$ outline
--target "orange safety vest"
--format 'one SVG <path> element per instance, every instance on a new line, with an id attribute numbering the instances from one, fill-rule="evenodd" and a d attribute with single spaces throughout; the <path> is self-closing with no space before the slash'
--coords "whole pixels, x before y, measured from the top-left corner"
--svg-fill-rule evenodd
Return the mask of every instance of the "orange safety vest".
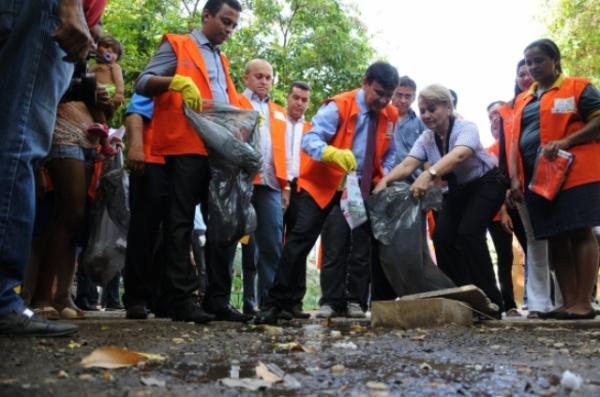
<path id="1" fill-rule="evenodd" d="M 287 184 L 286 146 L 286 112 L 284 108 L 276 104 L 272 101 L 269 101 L 270 131 L 271 135 L 272 157 L 275 171 L 275 175 L 279 182 L 283 189 Z M 239 106 L 243 109 L 254 110 L 251 101 L 245 95 L 239 95 Z M 257 175 L 254 182 L 257 185 L 260 181 L 260 175 Z"/>
<path id="2" fill-rule="evenodd" d="M 344 176 L 343 170 L 336 165 L 308 158 L 302 165 L 298 182 L 299 188 L 306 190 L 321 208 L 325 208 L 333 198 Z M 340 149 L 351 149 L 354 139 L 356 119 L 360 111 L 356 98 L 358 89 L 338 95 L 324 102 L 327 103 L 333 101 L 337 104 L 339 115 L 339 123 L 337 132 L 328 144 Z M 394 126 L 398 118 L 397 110 L 390 104 L 379 112 L 376 134 L 375 154 L 374 159 L 376 166 L 374 170 L 373 182 L 377 183 L 384 175 L 382 161 L 393 139 Z"/>
<path id="3" fill-rule="evenodd" d="M 303 173 L 302 172 L 302 169 L 308 166 L 311 159 L 311 158 L 305 151 L 301 149 L 300 152 L 300 157 L 299 174 Z M 303 130 L 303 134 L 306 134 L 312 127 L 312 123 L 308 122 L 305 122 Z M 296 189 L 298 191 L 300 191 L 300 188 L 297 184 Z"/>
<path id="4" fill-rule="evenodd" d="M 187 120 L 183 112 L 183 102 L 180 92 L 168 91 L 154 98 L 153 126 L 155 131 L 152 153 L 160 156 L 191 154 L 207 155 L 207 151 L 203 141 Z M 171 46 L 177 58 L 177 65 L 175 74 L 191 77 L 195 83 L 204 99 L 212 99 L 212 93 L 207 69 L 202 55 L 191 35 L 180 35 L 168 34 L 163 37 Z M 229 73 L 228 60 L 222 52 L 220 55 L 227 82 L 227 90 L 231 106 L 238 106 L 238 96 L 234 85 Z"/>
<path id="5" fill-rule="evenodd" d="M 152 152 L 154 139 L 154 135 L 153 120 L 144 120 L 143 142 L 144 160 L 145 163 L 158 164 L 166 164 L 165 160 L 163 156 L 155 155 Z"/>
<path id="6" fill-rule="evenodd" d="M 580 78 L 560 77 L 556 84 L 541 97 L 540 104 L 540 142 L 542 146 L 549 142 L 561 139 L 578 131 L 586 124 L 577 110 L 581 94 L 589 83 L 586 79 Z M 574 161 L 561 190 L 566 190 L 570 188 L 589 183 L 600 181 L 600 163 L 597 158 L 600 154 L 600 140 L 594 140 L 587 143 L 575 146 L 568 149 L 575 157 Z M 514 113 L 513 144 L 518 149 L 521 133 L 522 114 L 525 106 L 533 100 L 534 85 L 529 91 L 521 93 L 515 101 Z M 523 188 L 524 185 L 524 176 L 523 165 L 520 150 L 516 149 L 517 163 L 517 172 Z"/>
<path id="7" fill-rule="evenodd" d="M 503 127 L 504 141 L 507 171 L 510 177 L 512 171 L 511 158 L 512 138 L 512 134 L 514 119 L 514 110 L 511 103 L 506 103 L 499 108 L 498 111 L 502 119 Z"/>

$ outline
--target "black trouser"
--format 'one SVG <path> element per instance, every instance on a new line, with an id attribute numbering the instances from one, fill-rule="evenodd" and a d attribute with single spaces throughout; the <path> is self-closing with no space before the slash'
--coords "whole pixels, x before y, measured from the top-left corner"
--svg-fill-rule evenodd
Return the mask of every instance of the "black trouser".
<path id="1" fill-rule="evenodd" d="M 297 189 L 297 179 L 294 179 L 290 184 L 291 191 L 290 194 L 290 202 L 288 207 L 284 214 L 284 243 L 287 239 L 288 233 L 292 230 L 297 221 L 298 205 L 300 193 Z M 290 287 L 293 291 L 294 296 L 300 296 L 302 297 L 298 303 L 300 309 L 302 306 L 302 299 L 305 295 L 307 287 L 306 286 L 306 277 L 299 277 Z"/>
<path id="2" fill-rule="evenodd" d="M 143 173 L 131 172 L 129 180 L 130 221 L 127 242 L 127 250 L 123 275 L 125 292 L 123 298 L 125 306 L 152 304 L 156 297 L 159 286 L 160 275 L 163 273 L 162 264 L 155 261 L 155 254 L 161 226 L 165 217 L 168 199 L 169 187 L 169 181 L 166 166 L 162 164 L 155 164 L 145 163 Z"/>
<path id="3" fill-rule="evenodd" d="M 436 222 L 436 227 L 433 240 L 435 247 L 438 266 L 452 279 L 457 286 L 473 284 L 482 289 L 485 294 L 503 311 L 503 303 L 501 294 L 497 287 L 493 268 L 486 241 L 486 231 L 487 227 L 499 209 L 505 197 L 506 183 L 497 170 L 492 170 L 485 175 L 464 185 L 452 188 L 444 199 L 443 205 Z"/>
<path id="4" fill-rule="evenodd" d="M 496 251 L 497 261 L 497 269 L 504 309 L 507 311 L 517 307 L 514 298 L 512 275 L 513 254 L 512 247 L 512 238 L 513 234 L 505 231 L 500 221 L 492 221 L 488 228 L 490 234 Z"/>
<path id="5" fill-rule="evenodd" d="M 270 290 L 267 298 L 261 306 L 261 310 L 276 307 L 289 310 L 301 303 L 303 298 L 294 287 L 300 279 L 306 277 L 306 257 L 314 245 L 321 231 L 326 218 L 333 207 L 338 205 L 341 193 L 337 193 L 325 208 L 320 208 L 314 200 L 306 191 L 302 190 L 298 197 L 298 208 L 295 226 L 287 234 L 280 262 L 276 273 L 274 285 Z"/>
<path id="6" fill-rule="evenodd" d="M 321 241 L 323 252 L 323 258 L 320 277 L 322 296 L 319 303 L 321 306 L 327 304 L 339 311 L 345 310 L 348 302 L 359 303 L 363 309 L 366 309 L 369 292 L 371 249 L 371 241 L 368 224 L 364 224 L 351 231 L 339 205 L 335 205 L 331 210 L 323 226 L 321 234 Z"/>
<path id="7" fill-rule="evenodd" d="M 165 274 L 166 293 L 175 305 L 192 299 L 192 295 L 199 287 L 198 277 L 190 259 L 190 248 L 196 205 L 200 202 L 204 219 L 207 219 L 208 197 L 208 189 L 210 177 L 210 168 L 207 156 L 193 155 L 180 155 L 166 157 L 169 180 L 169 196 L 164 231 L 166 265 Z M 231 286 L 233 257 L 235 253 L 235 245 L 223 247 L 213 242 L 208 237 L 205 249 L 208 285 L 204 306 L 210 310 L 216 310 L 229 304 Z M 209 223 L 206 228 L 211 228 Z"/>
<path id="8" fill-rule="evenodd" d="M 257 257 L 256 244 L 253 235 L 250 235 L 247 245 L 242 245 L 242 269 L 243 291 L 243 309 L 246 310 L 254 309 L 256 306 L 256 279 L 257 267 L 256 269 Z"/>

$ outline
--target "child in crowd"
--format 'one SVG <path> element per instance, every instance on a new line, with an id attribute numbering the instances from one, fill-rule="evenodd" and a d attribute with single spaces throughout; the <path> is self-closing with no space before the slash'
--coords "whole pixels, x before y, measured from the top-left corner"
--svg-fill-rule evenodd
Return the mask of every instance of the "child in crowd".
<path id="1" fill-rule="evenodd" d="M 110 36 L 103 36 L 97 44 L 96 63 L 90 67 L 90 71 L 96 75 L 97 83 L 105 88 L 110 98 L 113 109 L 117 109 L 124 101 L 124 82 L 121 68 L 118 62 L 122 55 L 122 45 L 114 38 Z M 99 137 L 102 148 L 102 153 L 109 157 L 115 154 L 114 148 L 107 142 L 108 132 L 107 120 L 109 117 L 103 109 L 97 108 L 91 110 L 96 122 L 88 128 L 88 135 Z"/>

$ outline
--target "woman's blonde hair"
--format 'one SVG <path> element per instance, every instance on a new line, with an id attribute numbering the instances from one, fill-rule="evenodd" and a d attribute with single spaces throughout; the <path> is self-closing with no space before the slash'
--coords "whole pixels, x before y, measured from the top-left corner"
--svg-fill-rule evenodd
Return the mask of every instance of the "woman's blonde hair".
<path id="1" fill-rule="evenodd" d="M 453 102 L 451 94 L 449 90 L 445 87 L 439 84 L 433 84 L 426 87 L 419 92 L 418 98 L 421 99 L 438 104 L 447 104 L 450 109 L 453 109 Z"/>

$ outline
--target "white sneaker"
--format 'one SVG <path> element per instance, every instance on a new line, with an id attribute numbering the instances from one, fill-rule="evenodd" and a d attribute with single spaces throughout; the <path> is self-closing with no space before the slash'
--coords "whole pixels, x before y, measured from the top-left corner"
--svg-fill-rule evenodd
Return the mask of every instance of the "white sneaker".
<path id="1" fill-rule="evenodd" d="M 366 316 L 361 307 L 359 303 L 352 302 L 348 304 L 346 316 L 350 318 L 365 318 Z"/>
<path id="2" fill-rule="evenodd" d="M 325 304 L 320 307 L 320 308 L 316 315 L 317 318 L 331 318 L 335 316 L 336 314 L 335 310 L 329 305 Z"/>

